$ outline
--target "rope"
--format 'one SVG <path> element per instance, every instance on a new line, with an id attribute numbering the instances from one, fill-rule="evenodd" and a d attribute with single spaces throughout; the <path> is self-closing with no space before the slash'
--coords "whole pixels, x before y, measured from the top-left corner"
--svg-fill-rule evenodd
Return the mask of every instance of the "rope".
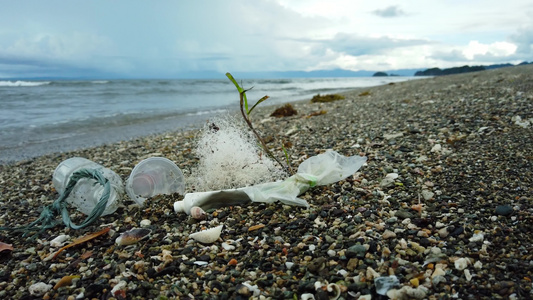
<path id="1" fill-rule="evenodd" d="M 55 218 L 59 215 L 61 215 L 63 223 L 68 227 L 74 229 L 81 229 L 88 226 L 96 221 L 101 216 L 105 209 L 109 198 L 110 197 L 111 185 L 107 178 L 105 178 L 101 172 L 96 169 L 80 169 L 72 174 L 64 191 L 59 197 L 59 198 L 50 205 L 44 208 L 38 219 L 25 226 L 17 227 L 0 227 L 0 230 L 11 230 L 14 232 L 23 232 L 23 236 L 27 236 L 30 232 L 37 231 L 33 238 L 46 230 L 54 227 L 62 223 Z M 104 190 L 97 204 L 88 216 L 81 224 L 77 225 L 73 223 L 68 212 L 66 200 L 79 180 L 84 178 L 87 178 L 96 180 L 98 184 L 103 186 Z"/>

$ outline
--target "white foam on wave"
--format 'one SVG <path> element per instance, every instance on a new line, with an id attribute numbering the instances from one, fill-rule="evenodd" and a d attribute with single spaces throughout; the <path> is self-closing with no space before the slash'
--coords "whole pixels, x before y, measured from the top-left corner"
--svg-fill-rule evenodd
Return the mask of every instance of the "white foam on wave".
<path id="1" fill-rule="evenodd" d="M 209 114 L 220 113 L 224 113 L 228 111 L 227 109 L 216 109 L 212 110 L 208 110 L 198 111 L 185 114 L 188 116 L 197 116 Z"/>
<path id="2" fill-rule="evenodd" d="M 38 86 L 50 84 L 50 82 L 48 81 L 0 81 L 0 87 L 9 87 L 28 86 Z"/>

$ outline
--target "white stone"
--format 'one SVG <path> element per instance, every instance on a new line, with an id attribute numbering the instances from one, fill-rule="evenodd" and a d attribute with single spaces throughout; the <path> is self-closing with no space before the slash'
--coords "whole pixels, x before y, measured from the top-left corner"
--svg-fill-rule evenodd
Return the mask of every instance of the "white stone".
<path id="1" fill-rule="evenodd" d="M 474 268 L 478 270 L 482 269 L 482 265 L 483 265 L 481 261 L 476 261 L 473 266 L 474 266 Z"/>
<path id="2" fill-rule="evenodd" d="M 142 221 L 141 219 L 140 226 L 141 227 L 147 227 L 151 225 L 151 221 L 147 219 L 143 219 Z"/>
<path id="3" fill-rule="evenodd" d="M 442 253 L 442 249 L 441 249 L 437 247 L 433 247 L 430 249 L 431 253 L 436 254 L 437 254 L 437 255 Z"/>
<path id="4" fill-rule="evenodd" d="M 428 190 L 422 190 L 421 195 L 422 193 L 422 196 L 426 201 L 431 200 L 434 196 L 435 194 L 432 192 Z"/>
<path id="5" fill-rule="evenodd" d="M 293 262 L 285 262 L 285 264 L 288 270 L 293 269 L 291 268 L 295 265 L 294 264 Z"/>
<path id="6" fill-rule="evenodd" d="M 121 280 L 115 285 L 111 291 L 111 295 L 115 295 L 115 293 L 121 290 L 122 290 L 126 289 L 127 285 L 127 282 Z"/>
<path id="7" fill-rule="evenodd" d="M 398 137 L 402 137 L 404 134 L 401 132 L 398 133 L 386 134 L 383 135 L 383 138 L 388 139 L 386 140 L 393 139 Z"/>
<path id="8" fill-rule="evenodd" d="M 483 241 L 484 237 L 483 233 L 475 233 L 469 240 L 470 242 L 474 242 Z"/>
<path id="9" fill-rule="evenodd" d="M 389 230 L 385 230 L 385 231 L 382 236 L 383 239 L 395 238 L 396 236 L 397 235 L 393 232 Z"/>
<path id="10" fill-rule="evenodd" d="M 435 271 L 434 269 L 432 276 L 431 274 L 431 278 L 434 278 L 438 276 L 444 276 L 446 274 L 444 270 L 441 268 L 435 268 Z"/>
<path id="11" fill-rule="evenodd" d="M 230 251 L 235 249 L 235 246 L 229 244 L 225 242 L 224 241 L 221 245 L 226 251 Z"/>
<path id="12" fill-rule="evenodd" d="M 50 246 L 53 247 L 62 247 L 69 238 L 70 240 L 70 236 L 68 235 L 60 235 L 50 241 Z"/>
<path id="13" fill-rule="evenodd" d="M 43 282 L 37 282 L 39 283 L 32 284 L 29 288 L 29 293 L 33 296 L 37 297 L 41 297 L 46 293 L 52 289 L 52 285 L 47 284 Z"/>
<path id="14" fill-rule="evenodd" d="M 467 258 L 460 258 L 456 260 L 454 264 L 456 269 L 460 271 L 461 271 L 467 268 L 467 267 L 470 262 Z"/>
<path id="15" fill-rule="evenodd" d="M 517 116 L 512 117 L 512 121 L 514 121 L 515 125 L 517 125 L 523 128 L 528 128 L 531 124 L 532 121 L 533 123 L 533 119 L 526 120 L 522 121 L 522 119 L 519 115 L 515 115 Z"/>
<path id="16" fill-rule="evenodd" d="M 436 144 L 432 147 L 431 152 L 440 152 L 442 150 L 442 146 L 440 144 Z"/>
<path id="17" fill-rule="evenodd" d="M 398 178 L 399 175 L 396 173 L 390 173 L 386 175 L 385 178 L 381 181 L 380 186 L 383 188 L 389 187 L 393 185 L 396 178 Z"/>
<path id="18" fill-rule="evenodd" d="M 410 224 L 411 223 L 411 219 L 409 218 L 405 218 L 401 223 L 405 225 L 406 224 Z"/>
<path id="19" fill-rule="evenodd" d="M 470 282 L 473 276 L 472 275 L 468 269 L 465 269 L 464 271 L 465 277 L 468 282 Z"/>
<path id="20" fill-rule="evenodd" d="M 349 272 L 343 269 L 340 270 L 339 271 L 338 269 L 337 274 L 342 276 L 345 277 L 349 274 Z"/>

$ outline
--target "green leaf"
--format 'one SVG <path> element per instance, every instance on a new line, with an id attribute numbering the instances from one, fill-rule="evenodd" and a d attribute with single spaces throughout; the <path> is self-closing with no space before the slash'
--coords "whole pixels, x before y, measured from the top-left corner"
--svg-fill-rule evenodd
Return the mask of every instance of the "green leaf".
<path id="1" fill-rule="evenodd" d="M 228 72 L 227 71 L 226 75 L 230 80 L 235 85 L 239 92 L 240 93 L 245 92 L 239 85 L 232 75 Z"/>
<path id="2" fill-rule="evenodd" d="M 249 90 L 244 90 L 237 82 L 232 75 L 228 72 L 227 71 L 226 75 L 230 80 L 236 87 L 239 93 L 242 94 L 244 103 L 245 111 L 246 109 L 247 114 L 249 114 L 248 107 L 248 103 L 246 95 L 246 91 L 248 91 Z"/>
<path id="3" fill-rule="evenodd" d="M 257 101 L 255 105 L 253 105 L 251 109 L 247 112 L 248 114 L 249 115 L 256 106 L 262 102 L 268 99 L 270 97 L 266 95 L 265 96 L 261 98 L 261 99 Z"/>

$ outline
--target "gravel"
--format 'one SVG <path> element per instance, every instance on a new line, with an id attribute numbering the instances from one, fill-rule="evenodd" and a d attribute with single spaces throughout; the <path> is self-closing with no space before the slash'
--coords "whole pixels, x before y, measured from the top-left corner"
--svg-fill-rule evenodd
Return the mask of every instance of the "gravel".
<path id="1" fill-rule="evenodd" d="M 328 103 L 293 102 L 298 115 L 271 119 L 272 107 L 261 107 L 252 113 L 254 122 L 278 157 L 283 158 L 282 143 L 287 150 L 292 167 L 296 167 L 307 158 L 331 149 L 345 155 L 367 155 L 367 164 L 351 177 L 328 186 L 314 188 L 300 196 L 311 204 L 309 208 L 253 203 L 207 211 L 207 219 L 199 221 L 173 211 L 172 204 L 183 196 L 169 195 L 150 198 L 141 209 L 127 198 L 115 213 L 104 217 L 85 229 L 73 230 L 60 225 L 32 239 L 10 231 L 0 231 L 0 242 L 11 244 L 14 249 L 0 250 L 0 298 L 9 299 L 159 298 L 204 299 L 384 299 L 390 297 L 398 299 L 527 299 L 532 298 L 533 161 L 533 66 L 520 66 L 480 72 L 415 80 L 346 92 L 346 99 Z M 177 163 L 187 176 L 198 162 L 194 150 L 198 131 L 182 131 L 147 137 L 78 151 L 54 154 L 0 166 L 0 226 L 21 226 L 37 218 L 44 206 L 51 204 L 58 196 L 52 185 L 52 172 L 58 164 L 69 157 L 82 156 L 112 169 L 126 180 L 135 164 L 148 157 L 164 156 Z M 109 227 L 106 234 L 65 250 L 53 260 L 49 256 L 59 249 L 51 241 L 62 235 L 69 235 L 66 243 Z M 151 230 L 151 235 L 130 246 L 119 246 L 114 241 L 121 233 L 139 227 Z M 220 238 L 212 244 L 201 244 L 188 237 L 191 233 L 224 224 Z M 70 209 L 76 223 L 85 216 Z"/>

